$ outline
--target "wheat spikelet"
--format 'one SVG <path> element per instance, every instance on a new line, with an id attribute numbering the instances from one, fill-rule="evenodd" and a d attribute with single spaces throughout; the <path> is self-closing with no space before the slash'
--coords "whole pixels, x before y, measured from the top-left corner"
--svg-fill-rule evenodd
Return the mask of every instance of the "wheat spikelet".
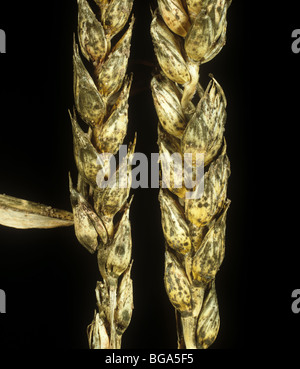
<path id="1" fill-rule="evenodd" d="M 78 43 L 74 40 L 73 66 L 74 70 L 74 99 L 76 108 L 70 116 L 72 125 L 75 162 L 79 173 L 77 186 L 74 187 L 70 176 L 70 197 L 73 210 L 75 231 L 78 241 L 91 253 L 97 253 L 98 265 L 103 281 L 96 284 L 97 309 L 94 314 L 94 318 L 87 330 L 90 349 L 121 348 L 121 338 L 130 323 L 133 307 L 132 281 L 130 277 L 131 265 L 131 252 L 132 246 L 129 213 L 131 201 L 128 202 L 131 181 L 130 158 L 135 148 L 135 141 L 129 145 L 127 155 L 120 163 L 114 174 L 110 172 L 110 155 L 116 155 L 126 135 L 128 120 L 128 101 L 132 78 L 126 74 L 129 55 L 134 17 L 118 41 L 113 42 L 113 38 L 123 30 L 127 23 L 132 9 L 133 0 L 95 0 L 98 10 L 96 15 L 86 0 L 78 0 Z M 110 181 L 106 187 L 99 186 L 98 177 L 99 172 L 103 173 Z M 79 118 L 88 126 L 88 132 L 81 128 Z M 121 187 L 121 171 L 125 175 L 126 185 Z M 99 154 L 103 154 L 100 161 Z M 111 178 L 117 179 L 114 183 Z"/>
<path id="2" fill-rule="evenodd" d="M 167 184 L 162 182 L 159 197 L 161 212 L 162 227 L 166 242 L 165 261 L 165 285 L 168 296 L 176 312 L 178 340 L 178 348 L 208 348 L 217 337 L 220 322 L 215 283 L 216 274 L 223 260 L 225 251 L 225 238 L 226 216 L 230 201 L 226 198 L 228 178 L 230 174 L 230 166 L 226 151 L 226 143 L 223 136 L 226 117 L 226 99 L 222 88 L 213 76 L 205 91 L 199 83 L 199 71 L 200 65 L 207 62 L 216 56 L 225 44 L 226 30 L 226 16 L 231 0 L 158 0 L 158 7 L 153 13 L 151 32 L 154 48 L 160 68 L 159 73 L 153 77 L 151 84 L 154 103 L 159 120 L 158 131 L 158 143 L 161 156 L 161 165 L 162 177 L 171 165 L 170 178 Z M 194 174 L 197 154 L 204 155 L 204 178 L 203 193 L 200 198 L 189 198 L 187 186 L 184 180 L 186 167 Z M 190 163 L 185 163 L 184 171 L 181 170 L 184 162 L 184 154 L 190 154 L 192 159 Z M 175 152 L 177 156 L 174 161 Z"/>

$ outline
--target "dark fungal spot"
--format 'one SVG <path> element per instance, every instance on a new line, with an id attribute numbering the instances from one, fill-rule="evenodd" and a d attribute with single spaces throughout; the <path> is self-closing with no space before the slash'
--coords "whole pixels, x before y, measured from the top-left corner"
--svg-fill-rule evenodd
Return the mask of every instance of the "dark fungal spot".
<path id="1" fill-rule="evenodd" d="M 122 313 L 122 320 L 125 322 L 129 322 L 130 320 L 130 315 L 128 311 L 129 310 L 124 310 Z"/>
<path id="2" fill-rule="evenodd" d="M 118 246 L 116 249 L 116 254 L 121 256 L 125 254 L 125 250 L 123 246 Z"/>

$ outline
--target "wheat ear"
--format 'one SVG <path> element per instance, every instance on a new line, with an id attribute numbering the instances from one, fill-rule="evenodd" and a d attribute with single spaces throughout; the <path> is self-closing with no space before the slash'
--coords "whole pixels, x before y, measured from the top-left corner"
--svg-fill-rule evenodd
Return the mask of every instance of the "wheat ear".
<path id="1" fill-rule="evenodd" d="M 226 16 L 231 0 L 158 0 L 158 7 L 153 14 L 151 26 L 151 34 L 160 70 L 153 78 L 151 84 L 154 103 L 159 120 L 158 131 L 158 140 L 162 177 L 171 168 L 168 184 L 162 181 L 159 196 L 163 231 L 165 239 L 165 288 L 176 313 L 178 348 L 197 349 L 209 347 L 217 337 L 220 321 L 215 284 L 216 274 L 224 258 L 226 215 L 230 201 L 226 198 L 228 178 L 230 174 L 230 166 L 226 151 L 226 144 L 223 136 L 226 117 L 226 100 L 223 90 L 213 76 L 205 91 L 199 83 L 199 72 L 200 64 L 206 63 L 219 53 L 225 43 L 226 29 Z M 195 174 L 197 153 L 204 155 L 204 178 L 203 193 L 200 198 L 190 198 L 186 196 L 188 192 L 182 168 Z M 191 154 L 192 161 L 183 161 L 186 153 Z"/>
<path id="2" fill-rule="evenodd" d="M 74 97 L 76 110 L 70 114 L 73 134 L 75 160 L 78 171 L 78 181 L 75 189 L 70 176 L 70 197 L 73 210 L 75 231 L 78 241 L 92 254 L 96 252 L 99 268 L 103 281 L 98 281 L 95 288 L 97 305 L 92 323 L 87 328 L 88 340 L 90 349 L 121 348 L 121 339 L 130 322 L 133 308 L 133 290 L 130 275 L 132 263 L 131 258 L 132 245 L 129 212 L 131 201 L 128 200 L 131 184 L 130 158 L 135 148 L 135 141 L 128 146 L 127 156 L 120 160 L 118 168 L 111 173 L 110 158 L 118 152 L 127 132 L 128 118 L 128 99 L 133 76 L 126 75 L 134 18 L 118 41 L 113 43 L 113 38 L 122 31 L 128 21 L 133 5 L 133 0 L 95 0 L 98 14 L 94 13 L 87 0 L 78 0 L 78 34 L 79 48 L 74 37 L 73 67 L 74 71 Z M 87 124 L 88 129 L 86 133 L 80 126 L 76 111 L 83 123 Z M 80 55 L 80 50 L 85 59 L 85 64 Z"/>

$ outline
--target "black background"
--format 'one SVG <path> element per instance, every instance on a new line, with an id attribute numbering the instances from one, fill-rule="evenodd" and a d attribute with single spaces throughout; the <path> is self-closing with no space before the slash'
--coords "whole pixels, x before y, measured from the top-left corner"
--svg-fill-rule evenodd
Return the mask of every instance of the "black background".
<path id="1" fill-rule="evenodd" d="M 264 2 L 264 9 L 257 3 L 234 0 L 228 12 L 227 44 L 219 55 L 201 67 L 201 83 L 205 86 L 209 80 L 208 74 L 212 72 L 225 91 L 228 103 L 228 117 L 225 133 L 232 172 L 229 182 L 228 196 L 232 201 L 227 219 L 226 257 L 216 279 L 222 327 L 212 349 L 228 349 L 295 348 L 300 344 L 296 333 L 300 326 L 300 317 L 291 312 L 291 292 L 300 286 L 298 267 L 299 254 L 298 229 L 298 148 L 300 56 L 291 52 L 291 31 L 300 27 L 296 1 L 290 1 L 288 7 L 275 8 L 274 2 Z M 0 2 L 0 28 L 6 32 L 8 53 L 0 55 L 0 192 L 70 211 L 68 184 L 68 170 L 75 179 L 76 171 L 73 159 L 72 134 L 67 110 L 73 107 L 72 78 L 72 38 L 77 26 L 77 5 L 75 0 L 57 2 Z M 52 230 L 17 230 L 0 226 L 0 286 L 7 294 L 7 314 L 0 314 L 0 348 L 87 348 L 86 327 L 92 321 L 95 304 L 94 286 L 100 277 L 95 256 L 90 255 L 77 241 L 72 227 Z M 131 323 L 123 338 L 123 349 L 176 349 L 174 313 L 164 290 L 163 279 L 164 252 L 157 189 L 137 189 L 131 211 L 133 247 L 134 312 Z M 136 19 L 133 35 L 129 70 L 135 73 L 130 101 L 130 124 L 125 143 L 133 139 L 134 132 L 138 132 L 137 151 L 145 153 L 149 159 L 152 152 L 157 152 L 157 119 L 153 106 L 149 84 L 155 61 L 149 30 L 151 18 L 149 0 L 136 0 L 133 9 Z"/>

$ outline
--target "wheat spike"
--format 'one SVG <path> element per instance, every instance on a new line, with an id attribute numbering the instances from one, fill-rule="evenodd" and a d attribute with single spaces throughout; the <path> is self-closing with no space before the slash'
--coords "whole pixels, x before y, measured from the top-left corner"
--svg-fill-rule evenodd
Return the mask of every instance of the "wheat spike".
<path id="1" fill-rule="evenodd" d="M 74 186 L 70 175 L 70 198 L 73 211 L 75 231 L 78 241 L 92 254 L 97 253 L 98 265 L 103 281 L 96 284 L 97 311 L 95 310 L 94 319 L 87 329 L 89 348 L 94 349 L 121 349 L 121 339 L 131 320 L 133 305 L 132 281 L 130 275 L 132 265 L 131 258 L 132 245 L 129 212 L 131 203 L 128 199 L 130 188 L 130 160 L 135 148 L 135 140 L 129 146 L 127 155 L 112 174 L 110 168 L 110 156 L 117 154 L 127 133 L 128 117 L 128 101 L 132 78 L 126 74 L 134 22 L 133 16 L 125 32 L 116 43 L 112 39 L 123 30 L 127 23 L 133 6 L 133 0 L 95 0 L 98 10 L 96 15 L 87 0 L 78 0 L 78 23 L 77 42 L 74 35 L 74 47 L 73 60 L 74 80 L 73 84 L 75 107 L 71 117 L 74 147 L 74 157 L 78 172 L 78 186 Z M 97 178 L 99 172 L 103 173 L 110 181 L 106 187 L 102 187 Z M 120 186 L 121 171 L 126 174 L 127 186 Z M 80 120 L 87 125 L 87 130 L 81 128 Z M 116 178 L 117 181 L 112 182 L 111 178 Z M 100 161 L 99 154 L 103 154 Z"/>
<path id="2" fill-rule="evenodd" d="M 153 99 L 159 121 L 158 128 L 158 142 L 160 154 L 164 154 L 160 161 L 162 174 L 164 174 L 176 152 L 177 159 L 173 160 L 167 189 L 161 188 L 159 195 L 163 233 L 165 238 L 165 285 L 168 296 L 176 312 L 178 348 L 197 349 L 206 349 L 216 340 L 220 324 L 220 319 L 215 284 L 216 275 L 224 258 L 225 244 L 226 215 L 230 202 L 226 196 L 230 165 L 226 152 L 226 143 L 223 136 L 226 119 L 226 97 L 220 85 L 213 76 L 205 91 L 199 83 L 199 73 L 200 65 L 209 61 L 219 53 L 225 43 L 227 21 L 225 16 L 232 0 L 157 0 L 158 6 L 154 12 L 151 27 L 151 35 L 160 70 L 153 78 L 151 83 Z M 200 198 L 188 198 L 184 172 L 179 170 L 184 162 L 184 154 L 191 154 L 190 170 L 195 172 L 196 154 L 204 155 L 204 176 L 203 193 Z"/>

